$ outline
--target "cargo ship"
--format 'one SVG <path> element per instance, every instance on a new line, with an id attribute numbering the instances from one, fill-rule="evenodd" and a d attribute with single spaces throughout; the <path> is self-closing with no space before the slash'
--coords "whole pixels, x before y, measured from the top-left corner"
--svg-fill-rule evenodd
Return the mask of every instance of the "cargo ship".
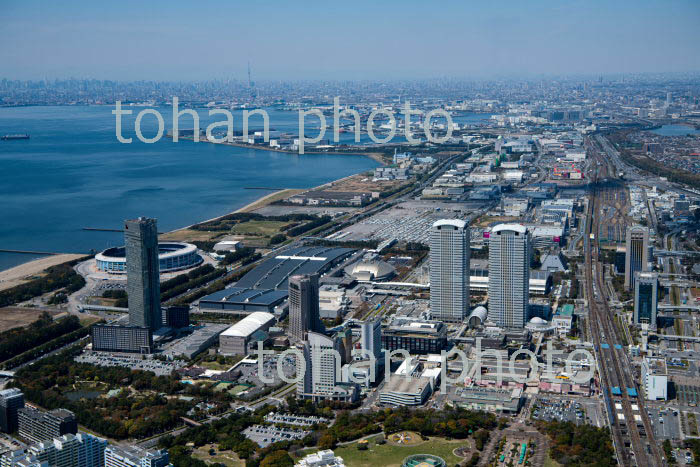
<path id="1" fill-rule="evenodd" d="M 20 140 L 29 139 L 31 135 L 27 134 L 8 134 L 0 137 L 0 140 Z"/>

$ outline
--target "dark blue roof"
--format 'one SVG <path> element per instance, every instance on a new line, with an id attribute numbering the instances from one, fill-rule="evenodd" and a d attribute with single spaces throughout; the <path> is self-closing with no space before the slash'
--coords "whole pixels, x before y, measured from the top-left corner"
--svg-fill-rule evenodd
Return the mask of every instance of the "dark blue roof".
<path id="1" fill-rule="evenodd" d="M 324 270 L 330 264 L 340 258 L 355 251 L 347 248 L 333 248 L 318 246 L 306 246 L 291 249 L 265 261 L 248 273 L 234 285 L 239 288 L 272 289 L 287 289 L 289 276 L 299 274 L 314 274 Z"/>
<path id="2" fill-rule="evenodd" d="M 236 287 L 232 287 L 215 292 L 200 299 L 200 302 L 215 302 L 242 303 L 261 305 L 271 305 L 283 300 L 287 297 L 287 290 L 257 289 L 244 288 Z"/>

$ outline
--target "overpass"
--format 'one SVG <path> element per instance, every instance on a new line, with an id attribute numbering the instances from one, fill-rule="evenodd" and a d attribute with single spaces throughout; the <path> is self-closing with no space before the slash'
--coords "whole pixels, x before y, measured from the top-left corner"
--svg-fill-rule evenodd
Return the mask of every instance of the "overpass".
<path id="1" fill-rule="evenodd" d="M 700 305 L 673 305 L 659 304 L 657 308 L 660 311 L 700 311 Z"/>

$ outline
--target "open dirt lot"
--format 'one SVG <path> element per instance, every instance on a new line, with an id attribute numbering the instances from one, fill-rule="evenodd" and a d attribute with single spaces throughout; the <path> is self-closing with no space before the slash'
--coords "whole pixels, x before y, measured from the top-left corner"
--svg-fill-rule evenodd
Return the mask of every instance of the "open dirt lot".
<path id="1" fill-rule="evenodd" d="M 38 319 L 42 312 L 43 311 L 29 308 L 8 307 L 4 308 L 0 308 L 0 333 L 14 328 L 27 326 Z"/>

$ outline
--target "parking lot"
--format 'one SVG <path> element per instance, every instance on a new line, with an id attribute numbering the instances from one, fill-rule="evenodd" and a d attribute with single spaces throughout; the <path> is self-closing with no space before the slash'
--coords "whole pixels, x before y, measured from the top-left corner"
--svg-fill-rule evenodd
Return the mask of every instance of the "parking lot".
<path id="1" fill-rule="evenodd" d="M 185 367 L 185 362 L 176 360 L 174 361 L 162 361 L 153 359 L 148 357 L 144 359 L 142 355 L 135 355 L 113 354 L 102 352 L 85 351 L 80 355 L 74 358 L 76 362 L 92 364 L 105 367 L 112 367 L 116 366 L 129 368 L 133 370 L 151 371 L 160 376 L 165 376 L 170 375 L 173 371 Z"/>
<path id="2" fill-rule="evenodd" d="M 298 440 L 303 438 L 311 432 L 297 428 L 282 428 L 274 426 L 254 425 L 245 429 L 243 433 L 247 438 L 253 441 L 263 448 L 273 443 L 283 441 Z"/>
<path id="3" fill-rule="evenodd" d="M 678 414 L 678 411 L 670 408 L 653 408 L 649 407 L 647 411 L 649 419 L 654 431 L 655 436 L 659 439 L 673 439 L 671 440 L 681 439 L 680 432 L 680 416 L 673 413 Z"/>
<path id="4" fill-rule="evenodd" d="M 532 406 L 531 413 L 534 419 L 549 421 L 555 420 L 558 421 L 568 421 L 580 424 L 585 423 L 586 415 L 585 409 L 580 402 L 570 400 L 559 400 L 547 398 L 537 398 L 535 402 Z"/>

